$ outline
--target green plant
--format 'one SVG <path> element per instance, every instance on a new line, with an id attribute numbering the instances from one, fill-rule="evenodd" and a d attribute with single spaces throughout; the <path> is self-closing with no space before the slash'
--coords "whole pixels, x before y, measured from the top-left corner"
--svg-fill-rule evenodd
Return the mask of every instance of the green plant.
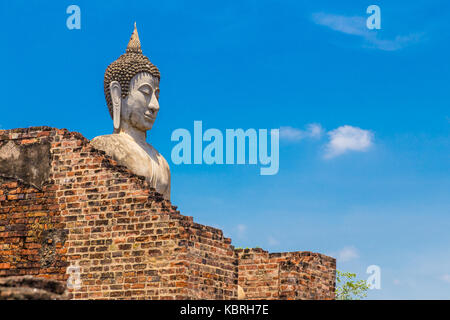
<path id="1" fill-rule="evenodd" d="M 343 272 L 336 270 L 336 300 L 359 300 L 367 296 L 367 292 L 369 288 L 365 280 L 356 280 L 356 274 L 348 272 Z"/>

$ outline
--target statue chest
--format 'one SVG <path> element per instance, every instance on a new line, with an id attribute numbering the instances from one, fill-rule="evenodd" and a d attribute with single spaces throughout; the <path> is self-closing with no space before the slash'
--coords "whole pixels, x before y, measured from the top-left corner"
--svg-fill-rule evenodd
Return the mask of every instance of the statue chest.
<path id="1" fill-rule="evenodd" d="M 151 145 L 147 144 L 142 146 L 124 135 L 115 134 L 96 138 L 91 142 L 95 147 L 104 151 L 121 165 L 125 166 L 134 174 L 145 177 L 148 183 L 166 198 L 170 199 L 170 170 L 166 161 L 163 156 L 156 151 Z"/>
<path id="2" fill-rule="evenodd" d="M 153 187 L 160 193 L 165 194 L 170 187 L 170 174 L 165 159 L 151 146 L 144 149 L 139 147 L 140 151 L 133 148 L 121 162 L 131 170 L 138 175 L 144 176 L 149 184 Z"/>

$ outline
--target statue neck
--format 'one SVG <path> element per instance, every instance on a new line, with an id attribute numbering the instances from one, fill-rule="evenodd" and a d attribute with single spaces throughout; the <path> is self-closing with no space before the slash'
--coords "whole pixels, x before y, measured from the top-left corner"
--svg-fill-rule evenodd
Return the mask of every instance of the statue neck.
<path id="1" fill-rule="evenodd" d="M 146 131 L 142 131 L 132 126 L 128 123 L 122 121 L 119 129 L 119 133 L 124 133 L 128 135 L 134 139 L 137 143 L 146 143 L 147 132 Z"/>

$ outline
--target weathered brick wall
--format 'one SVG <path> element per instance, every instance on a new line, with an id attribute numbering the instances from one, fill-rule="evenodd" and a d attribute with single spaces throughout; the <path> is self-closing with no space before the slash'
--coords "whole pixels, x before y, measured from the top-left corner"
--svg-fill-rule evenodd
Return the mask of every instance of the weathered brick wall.
<path id="1" fill-rule="evenodd" d="M 207 299 L 214 296 L 218 299 L 237 299 L 237 262 L 233 247 L 229 238 L 224 238 L 222 231 L 211 227 L 190 222 L 190 226 L 184 230 L 187 234 L 188 238 L 188 246 L 190 249 L 185 256 L 186 259 L 189 263 L 189 273 L 187 278 L 188 290 L 188 296 L 192 299 Z"/>
<path id="2" fill-rule="evenodd" d="M 236 250 L 238 257 L 238 270 L 239 284 L 243 289 L 247 299 L 334 299 L 335 277 L 336 261 L 332 258 L 318 253 L 304 252 L 270 253 L 261 249 L 241 249 Z"/>
<path id="3" fill-rule="evenodd" d="M 307 267 L 305 258 L 297 259 L 286 253 L 278 262 L 275 257 L 263 258 L 270 262 L 257 266 L 263 270 L 263 276 L 249 274 L 257 261 L 243 258 L 243 252 L 235 251 L 230 239 L 224 237 L 221 230 L 194 223 L 192 217 L 183 216 L 166 200 L 145 182 L 144 178 L 134 175 L 101 152 L 91 147 L 89 141 L 77 133 L 45 127 L 0 131 L 0 276 L 21 275 L 34 275 L 65 281 L 70 277 L 65 271 L 79 268 L 82 287 L 70 290 L 74 299 L 236 299 L 238 281 L 256 276 L 254 287 L 241 285 L 248 292 L 250 298 L 329 298 L 331 284 L 334 288 L 334 259 L 322 256 Z M 298 267 L 289 269 L 279 267 L 283 261 L 292 261 Z M 279 274 L 278 278 L 271 276 L 272 268 Z M 269 296 L 253 292 L 270 292 Z M 292 296 L 291 290 L 301 290 Z M 298 281 L 292 286 L 291 281 Z"/>
<path id="4" fill-rule="evenodd" d="M 70 297 L 67 294 L 67 288 L 64 282 L 50 279 L 45 279 L 28 275 L 24 276 L 0 277 L 0 300 L 66 300 Z"/>
<path id="5" fill-rule="evenodd" d="M 66 271 L 66 248 L 63 246 L 68 233 L 64 228 L 64 224 L 58 210 L 57 200 L 51 185 L 44 192 L 19 181 L 8 179 L 0 179 L 0 276 L 36 275 L 57 280 L 64 280 Z"/>
<path id="6" fill-rule="evenodd" d="M 32 128 L 4 131 L 0 134 L 5 158 L 17 148 L 20 153 L 22 145 L 51 143 L 50 154 L 51 165 L 48 180 L 42 183 L 42 188 L 11 190 L 19 183 L 7 181 L 1 187 L 4 199 L 1 206 L 3 215 L 0 223 L 5 226 L 5 232 L 2 236 L 2 243 L 18 242 L 17 238 L 29 233 L 34 237 L 25 240 L 25 250 L 30 246 L 35 248 L 32 259 L 26 258 L 29 263 L 25 265 L 22 260 L 9 258 L 0 267 L 3 275 L 22 274 L 46 275 L 63 280 L 68 278 L 65 272 L 67 266 L 80 266 L 82 287 L 72 292 L 75 299 L 116 298 L 174 299 L 191 298 L 216 299 L 231 299 L 237 297 L 237 268 L 230 239 L 224 238 L 220 230 L 193 223 L 192 218 L 180 215 L 172 205 L 149 187 L 143 179 L 132 174 L 99 151 L 92 148 L 87 140 L 77 133 L 47 128 Z M 38 268 L 36 259 L 40 259 L 40 249 L 47 240 L 49 231 L 65 235 L 60 242 L 54 243 L 65 255 L 52 260 L 53 264 L 44 270 Z M 36 224 L 36 219 L 32 220 L 34 208 L 42 221 L 40 225 L 43 235 L 39 237 L 32 235 L 20 219 L 26 214 L 29 218 L 26 223 L 32 225 Z M 3 254 L 23 257 L 23 249 L 11 244 Z M 46 221 L 53 216 L 60 222 L 57 229 Z M 18 192 L 23 199 L 16 200 Z M 20 209 L 20 215 L 11 214 Z M 31 211 L 28 204 L 36 205 Z M 40 202 L 33 197 L 40 197 Z"/>

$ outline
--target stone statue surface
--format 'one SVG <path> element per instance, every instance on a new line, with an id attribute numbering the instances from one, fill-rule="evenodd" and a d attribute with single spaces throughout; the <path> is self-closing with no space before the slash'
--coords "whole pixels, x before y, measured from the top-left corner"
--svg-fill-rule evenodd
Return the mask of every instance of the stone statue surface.
<path id="1" fill-rule="evenodd" d="M 159 110 L 159 87 L 160 75 L 159 71 L 142 52 L 136 25 L 125 53 L 107 67 L 105 74 L 104 83 L 104 91 L 109 111 L 113 120 L 114 128 L 114 134 L 95 137 L 91 142 L 94 147 L 104 151 L 121 165 L 125 166 L 134 173 L 145 177 L 149 184 L 162 194 L 165 199 L 170 200 L 170 169 L 168 163 L 160 153 L 146 141 L 147 131 L 152 128 Z"/>

